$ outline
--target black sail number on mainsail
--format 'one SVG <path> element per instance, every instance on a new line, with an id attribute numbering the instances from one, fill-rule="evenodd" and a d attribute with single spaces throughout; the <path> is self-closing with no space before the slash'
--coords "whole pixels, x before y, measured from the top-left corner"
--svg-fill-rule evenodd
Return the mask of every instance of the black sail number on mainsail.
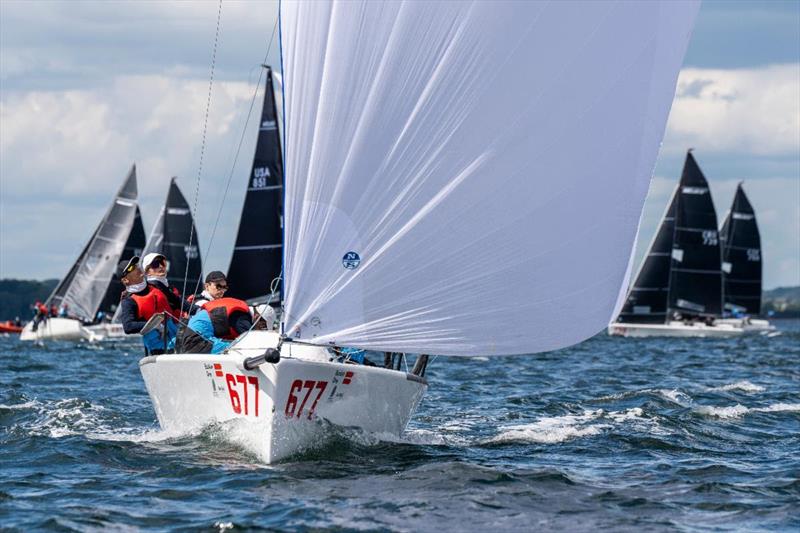
<path id="1" fill-rule="evenodd" d="M 258 299 L 269 295 L 271 281 L 280 276 L 282 261 L 282 223 L 283 167 L 272 72 L 267 66 L 267 77 L 257 144 L 234 249 L 228 273 L 229 296 L 245 299 Z"/>
<path id="2" fill-rule="evenodd" d="M 708 184 L 690 151 L 687 155 L 680 182 L 675 191 L 646 257 L 632 286 L 618 319 L 620 322 L 663 323 L 678 316 L 685 317 L 720 316 L 722 307 L 722 276 L 720 266 L 720 241 L 717 229 L 717 220 Z"/>
<path id="3" fill-rule="evenodd" d="M 725 220 L 720 233 L 722 244 L 722 267 L 725 286 L 725 312 L 736 313 L 759 314 L 761 310 L 762 272 L 762 264 L 760 235 L 753 207 L 739 183 L 731 209 Z"/>
<path id="4" fill-rule="evenodd" d="M 675 214 L 675 232 L 671 260 L 669 300 L 668 307 L 684 316 L 722 316 L 722 291 L 721 252 L 718 231 L 717 218 L 708 184 L 692 154 L 688 152 L 681 179 L 679 197 Z"/>

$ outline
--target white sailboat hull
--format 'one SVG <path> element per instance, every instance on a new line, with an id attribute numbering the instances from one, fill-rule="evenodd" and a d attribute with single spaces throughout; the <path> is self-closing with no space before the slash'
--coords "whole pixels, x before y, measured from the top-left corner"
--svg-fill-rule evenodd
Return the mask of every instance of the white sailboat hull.
<path id="1" fill-rule="evenodd" d="M 238 439 L 245 439 L 265 462 L 275 462 L 325 443 L 328 423 L 345 428 L 354 428 L 371 434 L 400 436 L 428 386 L 424 379 L 398 371 L 381 368 L 331 362 L 326 349 L 285 343 L 282 347 L 280 363 L 263 365 L 249 372 L 242 366 L 245 358 L 260 355 L 268 348 L 277 346 L 278 337 L 276 333 L 253 331 L 225 354 L 174 354 L 144 357 L 140 362 L 140 368 L 161 427 L 165 430 L 181 433 L 193 431 L 212 424 L 236 421 L 231 425 L 224 424 L 225 431 L 235 431 Z"/>
<path id="2" fill-rule="evenodd" d="M 630 337 L 705 337 L 726 338 L 740 336 L 745 330 L 732 324 L 720 324 L 718 320 L 714 325 L 710 326 L 703 323 L 694 323 L 688 324 L 678 321 L 672 321 L 666 324 L 613 323 L 608 326 L 608 335 Z"/>
<path id="3" fill-rule="evenodd" d="M 116 323 L 105 323 L 88 326 L 85 327 L 93 336 L 93 341 L 105 341 L 130 339 L 131 338 L 136 338 L 125 334 L 122 324 Z"/>
<path id="4" fill-rule="evenodd" d="M 749 317 L 744 318 L 732 318 L 718 319 L 715 323 L 722 324 L 728 324 L 742 329 L 746 333 L 768 333 L 778 329 L 767 320 L 761 319 L 753 319 Z"/>
<path id="5" fill-rule="evenodd" d="M 69 318 L 53 317 L 45 320 L 40 323 L 36 331 L 33 331 L 33 321 L 27 323 L 20 335 L 20 340 L 25 341 L 64 340 L 71 341 L 92 340 L 94 336 L 79 320 Z"/>

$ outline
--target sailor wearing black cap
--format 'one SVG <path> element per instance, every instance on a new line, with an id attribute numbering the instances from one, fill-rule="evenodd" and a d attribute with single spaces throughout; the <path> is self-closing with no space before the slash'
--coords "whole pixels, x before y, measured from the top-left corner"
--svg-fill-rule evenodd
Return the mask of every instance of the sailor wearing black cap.
<path id="1" fill-rule="evenodd" d="M 138 256 L 135 256 L 128 261 L 120 261 L 118 274 L 125 290 L 120 306 L 119 319 L 126 334 L 134 334 L 139 333 L 150 318 L 159 313 L 165 313 L 165 319 L 162 326 L 153 330 L 142 336 L 143 342 L 148 354 L 157 355 L 173 348 L 177 331 L 177 324 L 173 318 L 174 314 L 169 301 L 163 292 L 152 287 L 148 284 Z"/>
<path id="2" fill-rule="evenodd" d="M 220 271 L 212 271 L 205 278 L 204 290 L 200 294 L 193 298 L 193 303 L 200 308 L 204 303 L 218 299 L 223 297 L 228 289 L 227 279 L 224 273 Z"/>

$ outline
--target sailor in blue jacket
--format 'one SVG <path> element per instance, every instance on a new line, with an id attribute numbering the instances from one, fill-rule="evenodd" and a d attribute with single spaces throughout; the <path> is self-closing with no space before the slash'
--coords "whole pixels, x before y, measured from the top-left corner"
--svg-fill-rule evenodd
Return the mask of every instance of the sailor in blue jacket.
<path id="1" fill-rule="evenodd" d="M 223 297 L 203 304 L 202 308 L 191 317 L 187 326 L 182 335 L 180 351 L 184 353 L 221 353 L 241 334 L 250 330 L 253 325 L 252 317 L 247 302 L 234 298 Z"/>

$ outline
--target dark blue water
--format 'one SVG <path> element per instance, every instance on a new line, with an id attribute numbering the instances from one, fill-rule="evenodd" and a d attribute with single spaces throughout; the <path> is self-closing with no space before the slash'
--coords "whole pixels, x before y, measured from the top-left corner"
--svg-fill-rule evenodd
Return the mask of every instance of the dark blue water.
<path id="1" fill-rule="evenodd" d="M 554 529 L 567 530 L 797 530 L 800 526 L 800 322 L 780 322 L 781 336 L 754 336 L 733 340 L 625 340 L 601 335 L 569 350 L 526 357 L 437 359 L 429 369 L 430 389 L 402 442 L 379 442 L 365 435 L 335 434 L 325 448 L 280 465 L 263 466 L 252 452 L 228 438 L 224 427 L 210 428 L 197 435 L 168 435 L 159 430 L 139 373 L 138 347 L 56 344 L 40 347 L 0 338 L 0 528 L 70 530 L 144 529 L 209 530 L 264 528 L 288 530 L 344 529 L 425 531 Z"/>

